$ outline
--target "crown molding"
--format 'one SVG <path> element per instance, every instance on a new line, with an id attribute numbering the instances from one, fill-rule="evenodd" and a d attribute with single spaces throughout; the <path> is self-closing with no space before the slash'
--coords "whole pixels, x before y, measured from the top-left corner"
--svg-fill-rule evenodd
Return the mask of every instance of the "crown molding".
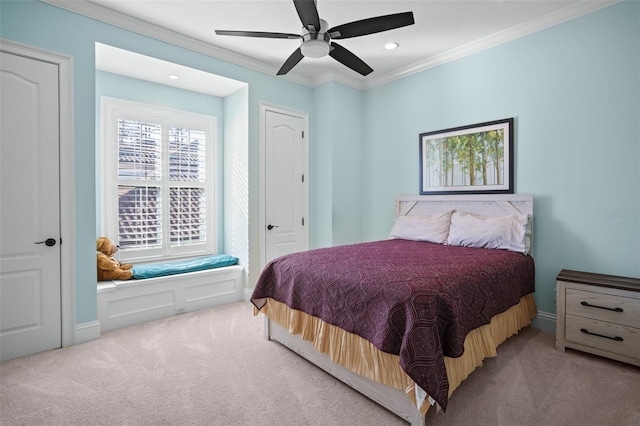
<path id="1" fill-rule="evenodd" d="M 294 70 L 286 75 L 278 77 L 299 84 L 314 88 L 331 81 L 338 82 L 361 91 L 371 89 L 420 72 L 520 38 L 610 6 L 624 0 L 613 0 L 602 2 L 584 0 L 577 3 L 573 3 L 559 10 L 523 24 L 515 26 L 495 34 L 425 59 L 387 74 L 376 76 L 356 78 L 332 71 L 313 78 L 297 74 Z M 180 47 L 237 65 L 272 76 L 276 75 L 277 67 L 247 56 L 224 49 L 199 40 L 107 8 L 87 0 L 39 0 L 45 3 L 146 36 Z"/>
<path id="2" fill-rule="evenodd" d="M 86 0 L 39 0 L 42 2 L 130 31 L 214 58 L 218 59 L 275 77 L 278 67 L 232 51 L 218 47 L 194 38 L 125 14 Z M 284 76 L 277 77 L 307 86 L 313 86 L 310 78 L 291 72 Z"/>
<path id="3" fill-rule="evenodd" d="M 601 2 L 583 1 L 571 4 L 561 9 L 520 25 L 515 26 L 492 35 L 428 58 L 397 70 L 391 73 L 370 79 L 365 81 L 363 90 L 374 88 L 402 78 L 479 52 L 540 31 L 610 6 L 624 0 L 611 0 L 605 3 Z"/>
<path id="4" fill-rule="evenodd" d="M 355 89 L 361 91 L 365 90 L 364 80 L 361 78 L 356 78 L 347 76 L 343 74 L 332 71 L 328 71 L 312 79 L 311 82 L 312 87 L 315 88 L 329 82 L 337 82 Z"/>

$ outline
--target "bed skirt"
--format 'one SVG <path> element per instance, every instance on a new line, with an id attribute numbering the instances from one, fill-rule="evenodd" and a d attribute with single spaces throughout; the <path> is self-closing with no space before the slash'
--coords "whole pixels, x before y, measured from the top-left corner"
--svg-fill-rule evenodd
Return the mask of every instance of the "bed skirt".
<path id="1" fill-rule="evenodd" d="M 263 313 L 292 334 L 299 335 L 303 339 L 312 343 L 317 352 L 328 354 L 333 362 L 344 367 L 353 372 L 379 383 L 404 391 L 411 400 L 416 403 L 415 382 L 400 368 L 398 356 L 380 351 L 367 340 L 298 310 L 293 309 L 282 303 L 269 298 L 267 303 L 259 312 L 254 308 L 254 314 Z M 521 298 L 518 304 L 493 317 L 490 323 L 473 330 L 467 336 L 464 343 L 464 354 L 457 358 L 444 357 L 449 385 L 449 396 L 477 367 L 481 366 L 484 358 L 497 356 L 496 347 L 528 324 L 537 313 L 533 293 Z M 425 415 L 431 405 L 426 399 L 421 405 L 420 412 Z"/>

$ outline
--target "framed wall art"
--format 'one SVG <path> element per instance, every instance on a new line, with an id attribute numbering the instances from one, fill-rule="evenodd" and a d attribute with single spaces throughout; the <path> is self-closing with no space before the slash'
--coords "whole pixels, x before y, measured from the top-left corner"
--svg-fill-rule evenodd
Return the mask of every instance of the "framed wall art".
<path id="1" fill-rule="evenodd" d="M 492 193 L 514 193 L 514 156 L 513 143 L 514 139 L 513 118 L 499 120 L 419 134 L 420 168 L 420 195 L 437 194 Z"/>

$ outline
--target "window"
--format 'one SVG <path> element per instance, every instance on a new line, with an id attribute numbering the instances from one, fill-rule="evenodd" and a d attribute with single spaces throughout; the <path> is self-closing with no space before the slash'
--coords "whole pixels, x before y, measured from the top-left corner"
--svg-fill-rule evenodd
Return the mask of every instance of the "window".
<path id="1" fill-rule="evenodd" d="M 102 194 L 103 234 L 110 237 L 120 245 L 120 257 L 123 261 L 164 259 L 202 254 L 214 253 L 215 208 L 214 167 L 214 140 L 216 121 L 215 117 L 171 110 L 108 98 L 102 98 L 103 170 Z"/>

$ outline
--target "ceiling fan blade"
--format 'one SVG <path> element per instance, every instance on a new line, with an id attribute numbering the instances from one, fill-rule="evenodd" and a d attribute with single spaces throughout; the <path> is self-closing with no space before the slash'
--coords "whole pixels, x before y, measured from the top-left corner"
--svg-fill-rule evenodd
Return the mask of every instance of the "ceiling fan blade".
<path id="1" fill-rule="evenodd" d="M 215 30 L 216 35 L 233 36 L 251 37 L 268 38 L 296 39 L 302 38 L 299 34 L 281 33 L 268 32 L 246 31 L 217 30 Z"/>
<path id="2" fill-rule="evenodd" d="M 361 36 L 390 30 L 414 24 L 415 23 L 412 11 L 402 13 L 380 16 L 352 22 L 334 27 L 327 31 L 330 35 L 332 39 L 343 39 Z"/>
<path id="3" fill-rule="evenodd" d="M 277 73 L 277 75 L 282 75 L 286 74 L 304 57 L 301 51 L 301 48 L 299 48 L 294 51 L 286 61 Z"/>
<path id="4" fill-rule="evenodd" d="M 374 70 L 370 67 L 363 61 L 350 51 L 334 42 L 332 42 L 331 45 L 332 49 L 329 54 L 330 56 L 351 69 L 365 76 L 372 72 Z"/>
<path id="5" fill-rule="evenodd" d="M 296 9 L 300 19 L 304 27 L 311 31 L 310 26 L 313 26 L 316 32 L 320 30 L 320 20 L 316 5 L 314 0 L 293 0 Z"/>

